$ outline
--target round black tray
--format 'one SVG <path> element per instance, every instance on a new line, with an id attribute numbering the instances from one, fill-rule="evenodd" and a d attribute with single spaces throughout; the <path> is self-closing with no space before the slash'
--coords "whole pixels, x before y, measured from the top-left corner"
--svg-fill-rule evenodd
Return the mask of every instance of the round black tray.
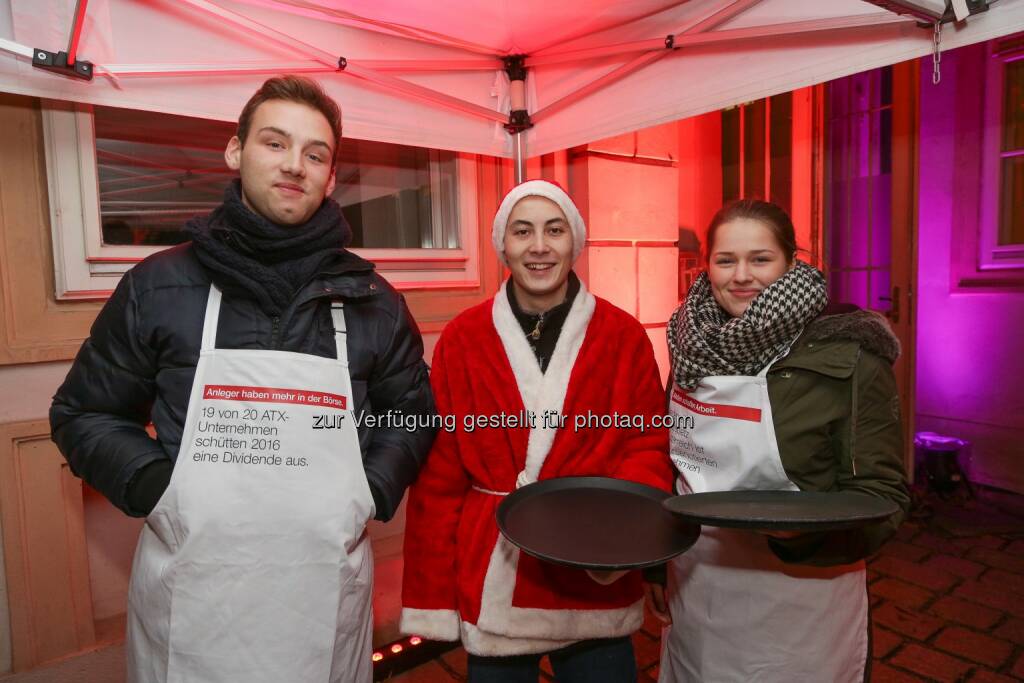
<path id="1" fill-rule="evenodd" d="M 700 535 L 699 525 L 682 521 L 667 511 L 662 504 L 671 494 L 645 485 L 606 477 L 566 477 L 545 480 L 522 487 L 506 497 L 496 510 L 496 520 L 501 532 L 507 539 L 526 553 L 543 560 L 572 567 L 596 570 L 634 569 L 663 563 L 690 548 Z"/>
<path id="2" fill-rule="evenodd" d="M 763 491 L 722 491 L 675 496 L 664 500 L 664 507 L 685 521 L 715 527 L 805 532 L 826 531 L 861 527 L 886 518 L 899 511 L 897 504 L 889 500 L 864 494 L 849 492 Z"/>

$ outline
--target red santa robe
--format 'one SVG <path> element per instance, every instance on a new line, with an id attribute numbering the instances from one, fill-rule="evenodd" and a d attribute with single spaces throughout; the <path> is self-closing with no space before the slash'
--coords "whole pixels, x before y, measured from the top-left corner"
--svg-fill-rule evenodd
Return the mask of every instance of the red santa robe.
<path id="1" fill-rule="evenodd" d="M 624 636 L 640 628 L 643 618 L 642 582 L 638 572 L 631 572 L 611 585 L 598 585 L 585 571 L 551 564 L 522 553 L 499 533 L 494 514 L 504 495 L 522 485 L 542 479 L 570 476 L 609 476 L 670 490 L 673 475 L 669 460 L 667 430 L 650 428 L 650 417 L 663 412 L 663 393 L 650 339 L 640 324 L 625 312 L 590 294 L 581 283 L 546 371 L 542 373 L 502 287 L 494 299 L 463 312 L 446 327 L 436 347 L 432 367 L 432 383 L 440 415 L 455 415 L 457 430 L 441 431 L 409 497 L 405 535 L 402 632 L 439 640 L 460 640 L 471 654 L 490 656 L 545 652 L 585 639 Z M 515 415 L 530 410 L 536 417 L 535 427 L 465 429 L 465 416 Z M 647 428 L 574 428 L 576 415 L 642 416 Z M 564 428 L 544 427 L 545 410 L 566 416 Z"/>

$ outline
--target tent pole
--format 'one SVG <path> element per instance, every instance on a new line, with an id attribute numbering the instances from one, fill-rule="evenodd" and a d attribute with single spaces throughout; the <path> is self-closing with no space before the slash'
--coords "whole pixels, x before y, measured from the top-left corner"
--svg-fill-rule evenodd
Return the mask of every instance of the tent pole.
<path id="1" fill-rule="evenodd" d="M 504 58 L 506 72 L 510 82 L 510 106 L 509 119 L 505 126 L 506 130 L 512 135 L 515 185 L 526 181 L 526 170 L 527 148 L 526 131 L 533 126 L 527 107 L 526 101 L 525 82 L 527 72 L 524 55 L 511 55 Z"/>
<path id="2" fill-rule="evenodd" d="M 70 68 L 74 65 L 77 54 L 77 50 L 84 22 L 88 0 L 77 0 L 74 18 L 67 51 L 67 64 Z"/>
<path id="3" fill-rule="evenodd" d="M 526 159 L 527 155 L 526 148 L 526 131 L 521 131 L 513 134 L 514 181 L 516 185 L 523 183 L 526 179 Z"/>
<path id="4" fill-rule="evenodd" d="M 336 72 L 339 67 L 326 65 L 319 61 L 307 60 L 300 61 L 276 62 L 272 61 L 250 62 L 243 64 L 190 63 L 170 64 L 108 64 L 103 66 L 106 71 L 113 74 L 132 77 L 162 76 L 215 75 L 261 73 Z M 377 71 L 416 72 L 445 72 L 492 71 L 504 68 L 500 59 L 481 60 L 359 60 L 358 65 Z"/>
<path id="5" fill-rule="evenodd" d="M 15 42 L 0 38 L 0 50 L 2 50 L 18 56 L 31 58 L 33 55 L 33 50 L 29 47 Z"/>

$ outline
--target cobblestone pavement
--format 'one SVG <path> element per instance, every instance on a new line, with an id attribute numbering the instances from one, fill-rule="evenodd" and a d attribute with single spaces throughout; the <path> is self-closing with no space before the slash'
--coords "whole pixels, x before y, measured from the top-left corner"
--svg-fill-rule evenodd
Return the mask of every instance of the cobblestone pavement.
<path id="1" fill-rule="evenodd" d="M 873 682 L 896 683 L 924 681 L 994 683 L 1024 680 L 1024 496 L 981 491 L 979 501 L 962 506 L 945 504 L 935 500 L 917 510 L 935 512 L 934 516 L 923 515 L 905 523 L 896 536 L 867 566 L 873 619 Z M 459 648 L 421 666 L 390 679 L 395 683 L 447 683 L 466 680 L 466 654 Z M 634 637 L 641 683 L 657 681 L 660 630 L 651 617 Z"/>

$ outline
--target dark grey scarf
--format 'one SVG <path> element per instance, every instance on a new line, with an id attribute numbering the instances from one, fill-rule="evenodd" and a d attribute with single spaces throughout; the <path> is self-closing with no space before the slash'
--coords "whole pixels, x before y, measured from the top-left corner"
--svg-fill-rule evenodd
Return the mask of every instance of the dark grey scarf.
<path id="1" fill-rule="evenodd" d="M 184 228 L 190 236 L 199 261 L 213 274 L 213 280 L 226 293 L 256 299 L 263 311 L 272 316 L 280 315 L 287 307 L 298 290 L 334 258 L 343 256 L 352 234 L 339 205 L 328 197 L 305 224 L 292 226 L 277 225 L 246 207 L 242 200 L 240 181 L 236 179 L 226 188 L 223 204 L 208 215 L 192 218 Z"/>
<path id="2" fill-rule="evenodd" d="M 786 350 L 807 324 L 824 309 L 828 301 L 825 279 L 821 272 L 806 263 L 797 261 L 797 265 L 761 292 L 751 303 L 742 316 L 734 319 L 713 298 L 708 273 L 702 273 L 691 287 L 686 300 L 674 313 L 668 325 L 668 338 L 675 382 L 685 389 L 695 388 L 702 377 L 728 375 L 754 376 Z"/>

